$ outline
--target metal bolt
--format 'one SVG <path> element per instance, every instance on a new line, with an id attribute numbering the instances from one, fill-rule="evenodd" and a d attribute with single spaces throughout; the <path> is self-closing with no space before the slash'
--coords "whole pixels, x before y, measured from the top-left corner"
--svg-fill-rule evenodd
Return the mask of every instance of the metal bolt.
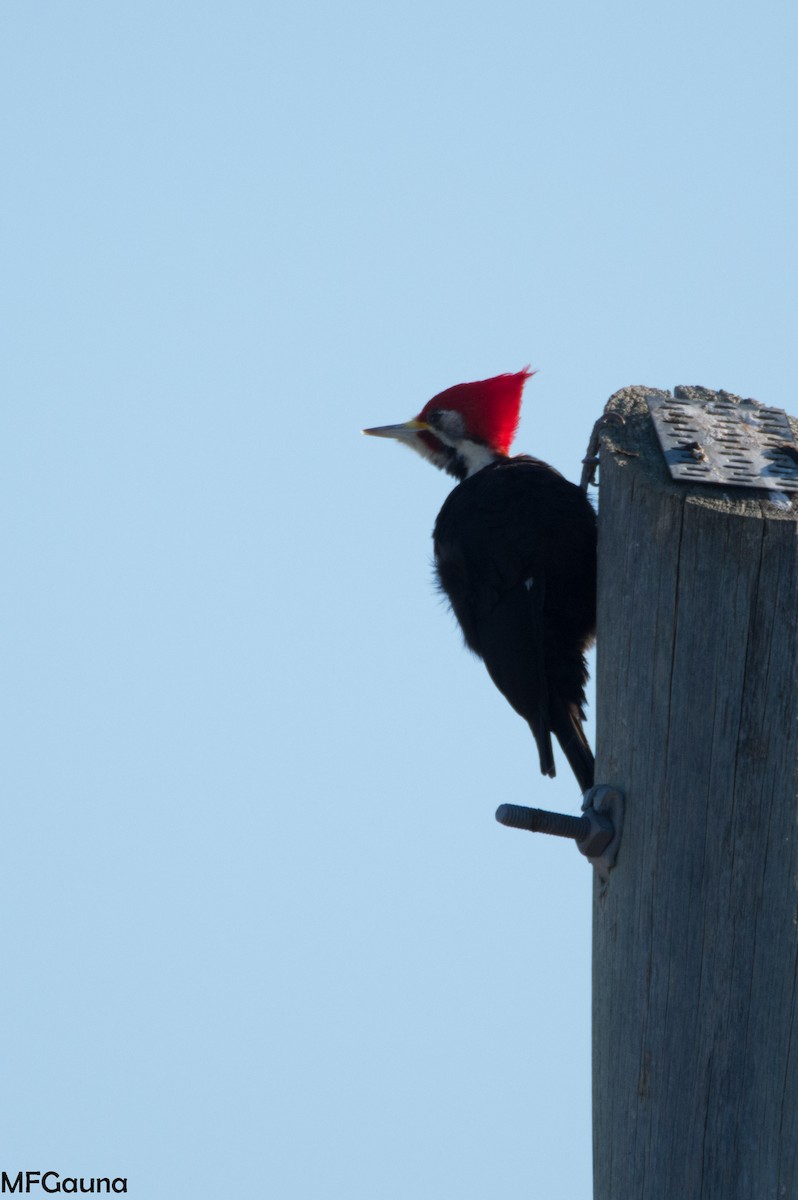
<path id="1" fill-rule="evenodd" d="M 568 838 L 578 841 L 585 837 L 590 831 L 590 819 L 586 816 L 579 817 L 511 804 L 502 804 L 496 811 L 496 820 L 506 826 Z"/>
<path id="2" fill-rule="evenodd" d="M 501 804 L 496 812 L 496 820 L 503 825 L 575 840 L 581 853 L 590 858 L 598 857 L 614 838 L 614 828 L 611 820 L 591 807 L 580 817 L 510 804 Z"/>

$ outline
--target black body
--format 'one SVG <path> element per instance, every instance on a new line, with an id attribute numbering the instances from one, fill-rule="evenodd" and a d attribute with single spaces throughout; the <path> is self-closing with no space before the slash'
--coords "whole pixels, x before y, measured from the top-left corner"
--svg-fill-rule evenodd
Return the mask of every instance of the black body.
<path id="1" fill-rule="evenodd" d="M 462 629 L 468 647 L 482 657 L 495 684 L 531 728 L 538 747 L 542 774 L 555 775 L 551 736 L 555 734 L 583 791 L 593 785 L 594 759 L 582 729 L 587 673 L 584 654 L 594 638 L 596 601 L 596 515 L 586 495 L 547 464 L 526 456 L 502 457 L 464 480 L 451 492 L 438 516 L 433 534 L 438 578 Z"/>

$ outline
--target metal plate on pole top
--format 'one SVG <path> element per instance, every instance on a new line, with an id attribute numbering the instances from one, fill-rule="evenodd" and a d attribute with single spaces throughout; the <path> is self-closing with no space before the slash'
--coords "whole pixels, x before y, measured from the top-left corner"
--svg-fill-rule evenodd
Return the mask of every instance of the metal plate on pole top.
<path id="1" fill-rule="evenodd" d="M 733 400 L 717 393 L 712 400 L 703 401 L 679 396 L 679 388 L 674 397 L 650 394 L 646 399 L 671 475 L 674 479 L 727 486 L 731 485 L 786 492 L 798 491 L 798 450 L 787 415 L 783 410 L 765 406 L 754 400 Z"/>

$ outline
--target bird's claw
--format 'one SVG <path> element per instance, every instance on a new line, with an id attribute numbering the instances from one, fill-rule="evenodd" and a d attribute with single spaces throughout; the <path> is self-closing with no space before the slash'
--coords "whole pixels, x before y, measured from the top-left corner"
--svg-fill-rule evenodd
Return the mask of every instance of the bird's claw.
<path id="1" fill-rule="evenodd" d="M 580 480 L 580 486 L 585 493 L 589 486 L 595 486 L 596 480 L 596 470 L 599 464 L 599 453 L 601 433 L 608 424 L 615 424 L 622 425 L 626 422 L 620 413 L 610 412 L 602 415 L 594 424 L 585 456 L 582 460 L 583 468 Z"/>

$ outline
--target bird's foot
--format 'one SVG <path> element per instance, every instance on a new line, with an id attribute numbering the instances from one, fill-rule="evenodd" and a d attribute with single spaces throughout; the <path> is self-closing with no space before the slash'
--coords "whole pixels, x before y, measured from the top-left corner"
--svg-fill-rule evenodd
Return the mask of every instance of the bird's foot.
<path id="1" fill-rule="evenodd" d="M 599 453 L 601 433 L 608 424 L 624 424 L 624 419 L 619 413 L 604 413 L 595 423 L 590 438 L 585 457 L 582 460 L 583 467 L 580 482 L 581 489 L 586 492 L 589 486 L 594 486 L 596 481 L 596 471 L 599 464 Z"/>

